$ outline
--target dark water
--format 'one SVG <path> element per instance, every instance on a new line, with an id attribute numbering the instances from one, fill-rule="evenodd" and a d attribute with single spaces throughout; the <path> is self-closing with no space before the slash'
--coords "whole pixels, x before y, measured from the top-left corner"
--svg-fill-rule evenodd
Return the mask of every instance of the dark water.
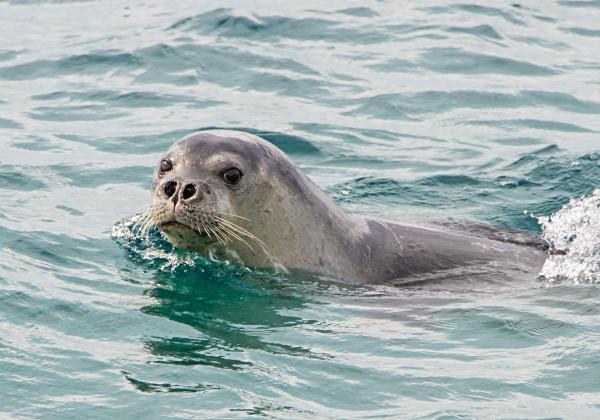
<path id="1" fill-rule="evenodd" d="M 147 207 L 152 169 L 160 155 L 178 136 L 206 127 L 238 128 L 258 133 L 282 148 L 345 209 L 392 219 L 475 219 L 513 228 L 539 231 L 538 217 L 552 215 L 570 200 L 591 194 L 600 183 L 600 2 L 588 0 L 508 3 L 401 2 L 227 2 L 219 9 L 212 2 L 8 1 L 0 5 L 0 417 L 29 418 L 186 417 L 411 417 L 415 418 L 600 417 L 600 290 L 592 284 L 599 281 L 600 194 L 579 200 L 544 223 L 547 237 L 572 251 L 568 259 L 557 256 L 544 269 L 552 281 L 486 291 L 352 287 L 340 283 L 268 274 L 171 252 L 155 235 L 150 245 L 128 235 L 121 222 Z"/>

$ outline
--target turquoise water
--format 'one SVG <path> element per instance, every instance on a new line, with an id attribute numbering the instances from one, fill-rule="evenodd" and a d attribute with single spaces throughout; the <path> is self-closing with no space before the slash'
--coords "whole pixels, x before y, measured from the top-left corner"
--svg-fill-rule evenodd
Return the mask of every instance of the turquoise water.
<path id="1" fill-rule="evenodd" d="M 596 0 L 504 3 L 414 2 L 223 2 L 222 9 L 209 2 L 151 0 L 145 3 L 12 1 L 0 3 L 0 393 L 0 417 L 87 418 L 186 418 L 267 416 L 276 418 L 347 417 L 475 418 L 600 417 L 600 289 L 592 283 L 600 280 L 598 196 L 591 194 L 600 183 L 600 3 Z M 549 238 L 573 249 L 568 261 L 559 255 L 545 270 L 555 276 L 546 281 L 477 290 L 439 286 L 425 289 L 347 286 L 342 282 L 269 274 L 173 252 L 154 231 L 148 242 L 132 236 L 126 221 L 149 205 L 152 170 L 161 154 L 179 136 L 208 126 L 254 131 L 282 148 L 311 178 L 347 210 L 399 220 L 458 218 L 481 220 L 501 226 L 540 231 L 538 217 L 552 215 L 573 198 L 572 205 L 543 223 Z"/>

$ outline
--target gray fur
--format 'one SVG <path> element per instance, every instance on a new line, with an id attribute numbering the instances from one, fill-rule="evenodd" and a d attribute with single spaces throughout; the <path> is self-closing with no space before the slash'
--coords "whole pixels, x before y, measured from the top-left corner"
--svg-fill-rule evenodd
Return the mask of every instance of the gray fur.
<path id="1" fill-rule="evenodd" d="M 163 158 L 172 160 L 174 168 L 168 174 L 160 175 L 157 167 L 153 184 L 153 207 L 155 211 L 154 221 L 173 244 L 209 254 L 233 256 L 246 265 L 260 267 L 281 265 L 291 269 L 301 269 L 353 281 L 399 283 L 417 281 L 441 274 L 484 272 L 514 272 L 536 276 L 545 260 L 545 253 L 533 247 L 440 229 L 408 225 L 346 213 L 340 208 L 298 169 L 283 152 L 263 139 L 247 133 L 223 130 L 210 130 L 191 134 L 177 141 Z M 238 240 L 233 240 L 225 246 L 220 245 L 198 226 L 188 222 L 212 211 L 241 216 L 252 221 L 228 216 L 222 216 L 255 235 L 266 244 L 266 249 L 254 241 L 254 251 Z M 165 197 L 164 186 L 169 180 L 182 187 L 190 181 L 200 186 L 200 194 L 188 202 L 175 204 Z M 219 176 L 221 170 L 230 165 L 239 167 L 244 175 L 238 187 L 227 186 Z"/>

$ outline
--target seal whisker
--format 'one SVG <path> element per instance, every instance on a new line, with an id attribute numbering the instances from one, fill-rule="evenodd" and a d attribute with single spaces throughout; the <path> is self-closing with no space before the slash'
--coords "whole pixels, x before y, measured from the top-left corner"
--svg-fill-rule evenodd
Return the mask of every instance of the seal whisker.
<path id="1" fill-rule="evenodd" d="M 256 241 L 263 249 L 268 255 L 268 246 L 259 238 L 255 235 L 245 229 L 234 223 L 218 216 L 214 218 L 224 226 L 227 226 L 231 230 L 235 232 L 240 235 L 245 236 Z"/>
<path id="2" fill-rule="evenodd" d="M 212 236 L 203 218 L 195 216 L 197 217 L 193 218 L 195 219 L 198 232 L 201 234 L 202 232 L 206 233 L 209 238 L 212 239 Z"/>
<path id="3" fill-rule="evenodd" d="M 148 214 L 146 226 L 146 236 L 148 236 L 151 228 L 156 225 L 155 221 L 154 214 L 158 209 L 158 207 L 156 206 L 152 206 L 148 212 Z"/>
<path id="4" fill-rule="evenodd" d="M 228 238 L 216 231 L 215 227 L 210 224 L 207 220 L 202 220 L 201 222 L 204 230 L 209 236 L 210 238 L 210 233 L 214 234 L 213 235 L 218 241 L 220 243 L 224 246 L 229 242 Z"/>
<path id="5" fill-rule="evenodd" d="M 221 212 L 222 211 L 217 211 L 215 212 L 221 215 L 224 215 L 233 217 L 242 219 L 247 221 L 251 221 L 253 220 L 242 216 L 241 216 L 229 213 Z"/>
<path id="6" fill-rule="evenodd" d="M 138 233 L 139 229 L 146 221 L 149 216 L 150 218 L 150 209 L 148 209 L 136 215 L 136 217 L 135 221 L 131 227 L 131 229 L 134 233 Z"/>
<path id="7" fill-rule="evenodd" d="M 256 241 L 259 245 L 267 258 L 273 265 L 275 268 L 276 263 L 273 258 L 267 245 L 259 238 L 245 229 L 237 225 L 232 222 L 225 220 L 217 216 L 216 219 L 220 222 L 219 224 L 222 229 L 228 229 L 232 236 L 234 232 L 238 234 L 234 235 L 251 250 L 256 255 L 256 251 L 245 240 L 239 237 L 239 235 L 245 236 Z"/>
<path id="8" fill-rule="evenodd" d="M 204 221 L 201 221 L 202 230 L 207 234 L 210 239 L 212 239 L 212 235 L 205 223 Z"/>
<path id="9" fill-rule="evenodd" d="M 145 236 L 145 231 L 148 224 L 153 224 L 151 217 L 147 217 L 143 218 L 140 222 L 135 231 L 136 234 L 143 237 Z"/>
<path id="10" fill-rule="evenodd" d="M 147 219 L 142 228 L 141 232 L 141 236 L 145 239 L 148 239 L 150 230 L 154 225 L 153 221 L 149 218 L 150 219 Z"/>
<path id="11" fill-rule="evenodd" d="M 234 232 L 239 235 L 241 235 L 254 240 L 264 249 L 266 250 L 266 246 L 264 246 L 264 243 L 258 238 L 253 235 L 239 232 L 234 227 L 228 226 L 227 227 L 224 223 L 223 228 L 225 228 L 230 232 Z"/>
<path id="12" fill-rule="evenodd" d="M 136 236 L 139 232 L 139 230 L 143 222 L 145 222 L 145 219 L 139 219 L 135 221 L 135 223 L 131 226 L 131 230 Z"/>
<path id="13" fill-rule="evenodd" d="M 199 233 L 206 232 L 209 237 L 210 238 L 212 239 L 209 233 L 205 231 L 207 230 L 203 228 L 201 228 L 201 223 L 202 222 L 198 221 L 196 223 L 196 228 Z"/>
<path id="14" fill-rule="evenodd" d="M 219 226 L 212 226 L 214 232 L 221 236 L 223 239 L 223 245 L 226 245 L 230 243 L 231 242 L 231 238 L 221 231 L 218 227 Z"/>
<path id="15" fill-rule="evenodd" d="M 195 218 L 196 230 L 197 228 L 198 233 L 202 234 L 204 232 L 211 238 L 210 234 L 206 231 L 202 222 L 199 218 Z"/>
<path id="16" fill-rule="evenodd" d="M 239 233 L 243 235 L 257 240 L 260 241 L 260 239 L 258 238 L 253 234 L 244 228 L 240 226 L 235 223 L 217 216 L 214 218 L 221 223 L 230 227 Z"/>
<path id="17" fill-rule="evenodd" d="M 225 239 L 212 227 L 207 225 L 208 227 L 213 233 L 219 242 L 220 243 L 224 246 L 226 246 L 227 242 L 226 239 Z"/>
<path id="18" fill-rule="evenodd" d="M 161 206 L 152 204 L 149 208 L 140 213 L 132 227 L 132 231 L 143 238 L 148 238 L 150 230 L 153 226 L 156 226 L 156 221 L 158 217 L 157 213 L 161 214 Z"/>
<path id="19" fill-rule="evenodd" d="M 232 231 L 230 227 L 225 225 L 226 224 L 223 224 L 218 227 L 222 230 L 222 231 L 238 240 L 244 244 L 254 253 L 256 253 L 256 252 L 252 246 L 246 241 L 233 231 Z"/>

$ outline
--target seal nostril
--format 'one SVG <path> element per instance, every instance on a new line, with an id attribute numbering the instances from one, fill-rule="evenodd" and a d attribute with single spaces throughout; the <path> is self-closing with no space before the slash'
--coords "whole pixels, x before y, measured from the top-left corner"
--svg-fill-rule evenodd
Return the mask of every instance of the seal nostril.
<path id="1" fill-rule="evenodd" d="M 188 199 L 194 196 L 196 192 L 196 188 L 195 185 L 191 184 L 187 184 L 189 185 L 186 185 L 184 189 L 183 188 L 182 197 L 184 199 Z"/>
<path id="2" fill-rule="evenodd" d="M 166 183 L 164 187 L 164 191 L 167 198 L 171 198 L 175 193 L 177 188 L 177 182 L 171 181 L 170 181 Z"/>

